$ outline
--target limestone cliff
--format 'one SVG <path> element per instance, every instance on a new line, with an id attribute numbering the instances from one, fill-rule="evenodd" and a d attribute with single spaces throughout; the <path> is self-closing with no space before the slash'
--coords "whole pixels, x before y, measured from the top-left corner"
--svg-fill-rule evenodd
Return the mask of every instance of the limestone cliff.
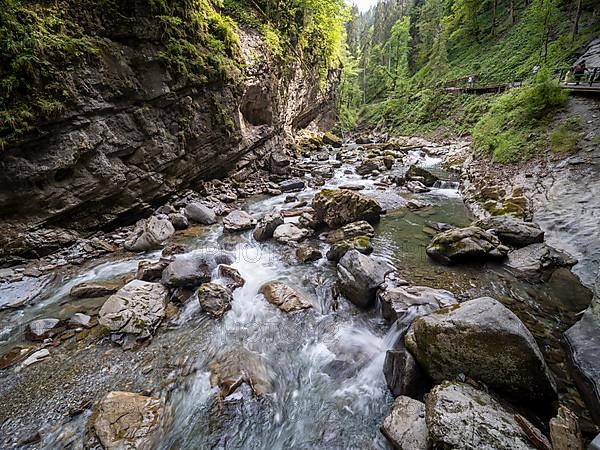
<path id="1" fill-rule="evenodd" d="M 196 186 L 203 180 L 223 177 L 235 170 L 243 180 L 244 171 L 271 150 L 285 146 L 299 129 L 324 127 L 331 123 L 338 72 L 330 70 L 326 84 L 321 82 L 318 68 L 307 67 L 298 56 L 284 66 L 271 58 L 261 34 L 251 29 L 237 29 L 243 63 L 234 81 L 199 83 L 176 75 L 159 57 L 161 50 L 160 30 L 146 23 L 142 26 L 116 29 L 104 37 L 99 54 L 82 60 L 64 74 L 64 82 L 73 94 L 73 103 L 58 116 L 38 126 L 36 134 L 29 134 L 7 147 L 0 155 L 0 222 L 4 231 L 0 240 L 0 258 L 6 262 L 15 256 L 36 256 L 74 239 L 75 235 L 66 229 L 84 234 L 101 227 L 130 223 L 151 206 L 180 190 Z"/>

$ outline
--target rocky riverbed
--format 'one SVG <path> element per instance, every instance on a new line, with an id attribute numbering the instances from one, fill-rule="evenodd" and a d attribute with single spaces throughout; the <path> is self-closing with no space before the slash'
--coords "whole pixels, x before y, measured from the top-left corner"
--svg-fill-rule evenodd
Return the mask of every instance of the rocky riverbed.
<path id="1" fill-rule="evenodd" d="M 577 261 L 560 246 L 559 234 L 531 222 L 529 206 L 517 209 L 526 193 L 510 191 L 512 213 L 490 218 L 472 201 L 472 211 L 466 208 L 459 188 L 461 180 L 469 201 L 473 175 L 456 173 L 470 152 L 467 142 L 437 144 L 414 138 L 384 140 L 365 138 L 347 144 L 327 135 L 304 142 L 298 149 L 274 152 L 262 169 L 239 181 L 234 177 L 205 183 L 196 191 L 185 191 L 133 226 L 100 233 L 56 253 L 0 272 L 0 440 L 2 448 L 138 448 L 142 449 L 221 448 L 426 449 L 433 445 L 449 448 L 567 448 L 565 442 L 576 447 L 597 434 L 597 392 L 585 377 L 594 372 L 577 360 L 577 344 L 562 348 L 563 333 L 576 324 L 595 294 L 571 270 Z"/>

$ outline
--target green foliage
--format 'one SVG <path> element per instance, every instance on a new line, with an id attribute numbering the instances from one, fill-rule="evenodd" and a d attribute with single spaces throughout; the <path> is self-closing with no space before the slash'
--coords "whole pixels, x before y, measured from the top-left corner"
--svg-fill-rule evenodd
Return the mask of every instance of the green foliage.
<path id="1" fill-rule="evenodd" d="M 555 83 L 550 80 L 548 74 L 545 70 L 541 70 L 533 84 L 517 89 L 512 90 L 496 99 L 489 110 L 474 127 L 472 132 L 475 149 L 481 152 L 491 154 L 495 162 L 513 162 L 527 159 L 533 155 L 537 148 L 544 145 L 543 139 L 537 138 L 535 132 L 543 123 L 543 119 L 552 111 L 564 104 L 568 95 Z"/>
<path id="2" fill-rule="evenodd" d="M 550 145 L 553 152 L 561 155 L 573 153 L 577 150 L 577 145 L 582 136 L 581 118 L 579 116 L 575 116 L 568 119 L 558 126 L 550 135 Z"/>

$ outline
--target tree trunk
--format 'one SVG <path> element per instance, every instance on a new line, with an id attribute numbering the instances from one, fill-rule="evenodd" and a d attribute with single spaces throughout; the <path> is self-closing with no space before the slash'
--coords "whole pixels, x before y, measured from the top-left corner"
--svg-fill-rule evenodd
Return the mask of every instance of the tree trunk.
<path id="1" fill-rule="evenodd" d="M 572 33 L 572 39 L 573 41 L 578 33 L 579 23 L 581 12 L 582 0 L 577 0 L 577 4 L 575 16 L 573 24 Z"/>
<path id="2" fill-rule="evenodd" d="M 514 0 L 510 0 L 509 11 L 511 25 L 514 25 L 515 23 L 515 13 Z"/>

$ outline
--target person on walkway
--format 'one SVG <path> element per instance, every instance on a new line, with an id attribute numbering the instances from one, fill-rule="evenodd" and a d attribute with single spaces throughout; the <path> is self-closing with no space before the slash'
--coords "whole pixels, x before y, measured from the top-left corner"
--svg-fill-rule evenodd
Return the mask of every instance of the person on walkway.
<path id="1" fill-rule="evenodd" d="M 582 60 L 581 62 L 575 65 L 573 69 L 573 73 L 576 83 L 576 85 L 579 85 L 581 80 L 585 73 L 586 69 L 586 64 L 585 60 Z"/>

